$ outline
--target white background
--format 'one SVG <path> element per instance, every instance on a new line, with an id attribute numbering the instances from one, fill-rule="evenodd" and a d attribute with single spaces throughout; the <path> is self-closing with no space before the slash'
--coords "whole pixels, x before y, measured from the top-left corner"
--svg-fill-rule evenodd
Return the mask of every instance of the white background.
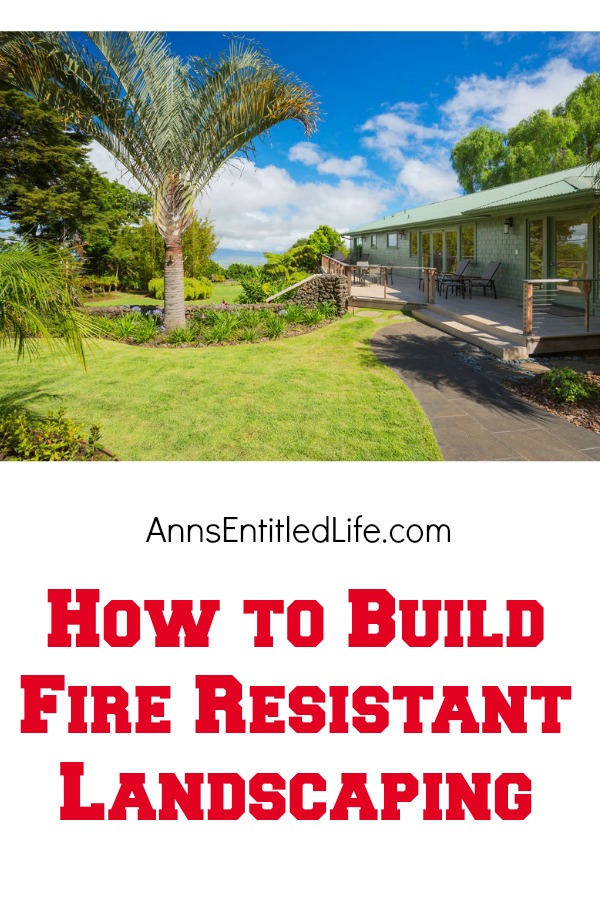
<path id="1" fill-rule="evenodd" d="M 4 464 L 0 470 L 2 572 L 2 811 L 5 859 L 0 882 L 14 898 L 33 899 L 49 892 L 67 901 L 110 898 L 264 898 L 395 897 L 480 899 L 586 897 L 595 883 L 599 793 L 597 709 L 598 664 L 597 529 L 598 480 L 593 464 L 126 464 L 108 465 Z M 478 822 L 422 821 L 422 797 L 405 806 L 400 822 L 336 822 L 256 821 L 247 816 L 236 822 L 60 822 L 60 760 L 84 761 L 83 803 L 114 801 L 120 771 L 147 772 L 149 795 L 158 807 L 157 772 L 237 771 L 248 778 L 256 772 L 320 772 L 327 778 L 334 801 L 341 771 L 367 771 L 375 793 L 380 772 L 525 772 L 533 780 L 533 813 L 524 822 Z M 404 735 L 401 727 L 403 704 L 394 703 L 391 728 L 379 735 L 295 735 L 196 735 L 196 673 L 231 673 L 247 684 L 322 685 L 469 684 L 477 715 L 480 685 L 569 684 L 574 700 L 561 703 L 562 734 L 542 736 L 535 704 L 528 735 L 430 735 Z M 538 649 L 411 649 L 397 640 L 384 650 L 350 649 L 348 588 L 385 588 L 397 598 L 485 598 L 491 611 L 490 626 L 504 631 L 506 598 L 537 598 L 545 608 L 546 638 Z M 99 587 L 102 606 L 111 599 L 219 598 L 209 649 L 156 649 L 147 626 L 134 649 L 49 649 L 47 588 Z M 172 735 L 67 735 L 67 708 L 61 703 L 47 735 L 21 735 L 22 697 L 18 682 L 22 673 L 64 673 L 68 684 L 171 684 Z M 248 521 L 289 514 L 298 521 L 317 522 L 329 513 L 343 519 L 360 513 L 373 522 L 447 522 L 453 531 L 451 545 L 165 545 L 145 540 L 155 514 L 164 522 L 214 521 L 231 514 Z M 243 598 L 317 598 L 325 608 L 325 640 L 318 649 L 292 649 L 277 623 L 274 649 L 254 649 L 252 618 L 242 615 Z"/>

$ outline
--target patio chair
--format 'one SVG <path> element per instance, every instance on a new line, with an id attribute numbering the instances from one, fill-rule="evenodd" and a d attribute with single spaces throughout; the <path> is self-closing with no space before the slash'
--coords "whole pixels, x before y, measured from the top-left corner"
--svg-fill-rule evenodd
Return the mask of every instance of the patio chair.
<path id="1" fill-rule="evenodd" d="M 464 295 L 464 285 L 463 276 L 472 259 L 468 258 L 458 262 L 454 273 L 444 272 L 438 272 L 435 277 L 438 294 L 441 295 L 445 285 L 446 289 L 446 297 L 450 288 L 455 291 L 460 290 Z"/>
<path id="2" fill-rule="evenodd" d="M 381 267 L 377 266 L 369 266 L 365 268 L 363 283 L 367 280 L 369 284 L 377 284 L 382 283 L 382 272 Z"/>
<path id="3" fill-rule="evenodd" d="M 472 292 L 473 288 L 482 288 L 485 297 L 487 289 L 493 290 L 494 294 L 494 298 L 497 298 L 497 294 L 494 277 L 501 263 L 501 261 L 491 261 L 482 274 L 477 276 L 463 276 L 465 284 L 469 287 L 469 297 L 472 297 Z"/>
<path id="4" fill-rule="evenodd" d="M 368 275 L 368 262 L 362 259 L 356 263 L 354 267 L 354 283 L 364 287 L 365 284 L 365 280 Z"/>
<path id="5" fill-rule="evenodd" d="M 345 254 L 340 251 L 336 251 L 331 254 L 332 258 L 337 261 L 342 262 L 347 262 L 347 258 Z"/>

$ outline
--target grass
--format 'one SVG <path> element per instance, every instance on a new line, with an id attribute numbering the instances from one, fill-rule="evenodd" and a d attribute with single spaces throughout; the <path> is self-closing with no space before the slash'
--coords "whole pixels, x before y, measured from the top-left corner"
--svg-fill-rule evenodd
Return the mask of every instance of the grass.
<path id="1" fill-rule="evenodd" d="M 154 305 L 160 308 L 164 305 L 162 301 L 157 301 L 148 295 L 123 292 L 115 292 L 107 295 L 96 295 L 96 299 L 92 300 L 88 295 L 85 301 L 85 305 L 95 307 L 108 307 L 126 305 Z M 227 304 L 236 302 L 243 289 L 240 284 L 225 284 L 215 283 L 211 297 L 207 300 L 198 300 L 188 302 L 195 305 L 218 304 L 224 300 Z"/>
<path id="2" fill-rule="evenodd" d="M 64 406 L 69 417 L 85 423 L 98 422 L 102 427 L 101 444 L 123 460 L 426 460 L 441 458 L 431 427 L 416 400 L 395 374 L 376 359 L 369 346 L 370 337 L 384 322 L 387 314 L 376 313 L 373 317 L 347 317 L 301 337 L 252 345 L 199 348 L 155 348 L 133 347 L 111 342 L 99 342 L 90 355 L 87 373 L 75 364 L 59 364 L 44 352 L 32 360 L 18 363 L 11 352 L 0 352 L 1 404 L 22 400 L 37 413 Z"/>

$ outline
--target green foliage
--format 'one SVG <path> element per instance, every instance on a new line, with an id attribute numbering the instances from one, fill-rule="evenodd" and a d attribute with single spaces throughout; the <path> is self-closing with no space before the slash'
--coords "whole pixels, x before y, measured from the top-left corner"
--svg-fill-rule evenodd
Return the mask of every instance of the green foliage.
<path id="1" fill-rule="evenodd" d="M 191 327 L 187 326 L 185 327 L 178 327 L 174 329 L 167 335 L 166 340 L 168 344 L 185 344 L 194 343 L 196 336 L 195 332 Z"/>
<path id="2" fill-rule="evenodd" d="M 556 107 L 553 112 L 553 116 L 566 116 L 576 123 L 577 127 L 572 143 L 572 150 L 579 160 L 586 161 L 598 160 L 600 156 L 600 75 L 594 72 L 584 78 L 583 82 L 567 97 L 564 103 Z"/>
<path id="3" fill-rule="evenodd" d="M 455 145 L 451 153 L 452 164 L 462 188 L 468 193 L 498 186 L 584 164 L 600 158 L 600 75 L 592 73 L 560 104 L 551 113 L 546 110 L 538 110 L 505 133 L 483 126 L 473 130 Z"/>
<path id="4" fill-rule="evenodd" d="M 552 400 L 567 404 L 573 404 L 578 402 L 596 400 L 600 395 L 600 390 L 597 385 L 583 374 L 568 367 L 549 370 L 540 377 L 540 382 L 547 397 Z"/>
<path id="5" fill-rule="evenodd" d="M 336 251 L 345 251 L 345 246 L 344 241 L 336 230 L 327 225 L 322 225 L 313 231 L 307 240 L 307 243 L 315 247 L 320 254 L 330 254 Z"/>
<path id="6" fill-rule="evenodd" d="M 125 225 L 138 222 L 150 212 L 149 198 L 104 177 L 88 162 L 88 143 L 80 132 L 66 129 L 63 116 L 17 90 L 0 90 L 0 214 L 10 217 L 17 234 L 59 243 L 68 243 L 77 248 L 80 256 L 91 271 L 101 275 L 108 269 L 107 261 L 120 229 Z"/>
<path id="7" fill-rule="evenodd" d="M 198 299 L 206 299 L 211 296 L 213 289 L 213 285 L 209 279 L 202 277 L 198 278 L 184 278 L 184 299 L 190 301 Z M 153 278 L 148 283 L 148 293 L 158 300 L 164 300 L 164 278 Z"/>
<path id="8" fill-rule="evenodd" d="M 160 328 L 160 320 L 157 314 L 144 315 L 137 310 L 131 310 L 113 319 L 102 319 L 104 337 L 111 338 L 115 340 L 124 340 L 138 344 L 144 344 L 153 341 L 156 337 Z"/>
<path id="9" fill-rule="evenodd" d="M 291 304 L 286 307 L 286 319 L 289 324 L 303 324 L 305 321 L 305 309 L 303 306 L 296 304 Z"/>
<path id="10" fill-rule="evenodd" d="M 77 272 L 71 255 L 53 247 L 37 243 L 33 245 L 22 242 L 0 244 L 0 347 L 7 346 L 21 356 L 27 351 L 34 354 L 39 348 L 40 337 L 56 355 L 66 351 L 73 354 L 85 365 L 84 338 L 93 336 L 96 327 L 83 312 L 77 294 Z"/>
<path id="11" fill-rule="evenodd" d="M 215 261 L 211 259 L 207 259 L 199 268 L 198 274 L 216 281 L 217 277 L 220 281 L 225 281 L 226 270 Z M 217 243 L 215 238 L 215 245 L 213 248 L 212 253 L 216 249 Z"/>
<path id="12" fill-rule="evenodd" d="M 223 312 L 214 315 L 206 320 L 206 327 L 203 327 L 201 322 L 198 333 L 207 344 L 217 344 L 229 341 L 234 340 L 239 327 L 239 322 L 237 317 L 233 313 Z"/>
<path id="13" fill-rule="evenodd" d="M 67 418 L 64 409 L 49 413 L 43 418 L 38 419 L 26 410 L 14 409 L 6 413 L 0 415 L 0 458 L 10 458 L 20 460 L 50 461 L 67 460 L 88 460 L 93 458 L 99 448 L 100 427 L 94 424 L 86 435 L 82 426 Z"/>
<path id="14" fill-rule="evenodd" d="M 184 275 L 189 278 L 196 278 L 207 277 L 224 272 L 221 266 L 210 258 L 218 246 L 219 241 L 215 234 L 213 226 L 208 218 L 200 219 L 194 214 L 192 221 L 184 233 L 182 245 L 184 261 Z"/>
<path id="15" fill-rule="evenodd" d="M 265 336 L 273 340 L 279 338 L 284 332 L 286 328 L 286 324 L 285 317 L 278 314 L 272 311 L 266 311 L 262 322 L 262 326 Z"/>
<path id="16" fill-rule="evenodd" d="M 472 131 L 462 139 L 452 148 L 451 155 L 452 165 L 462 187 L 468 193 L 482 190 L 505 183 L 501 180 L 503 176 L 502 169 L 505 156 L 505 149 L 504 144 L 506 137 L 502 132 L 492 129 L 487 126 L 482 126 Z"/>
<path id="17" fill-rule="evenodd" d="M 254 276 L 256 267 L 249 264 L 237 263 L 238 262 L 230 264 L 226 271 L 226 275 L 228 279 L 239 280 L 243 277 Z"/>

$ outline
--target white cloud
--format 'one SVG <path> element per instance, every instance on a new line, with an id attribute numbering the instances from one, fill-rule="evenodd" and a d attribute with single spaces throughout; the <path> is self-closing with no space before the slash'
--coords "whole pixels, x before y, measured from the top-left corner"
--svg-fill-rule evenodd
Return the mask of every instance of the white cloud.
<path id="1" fill-rule="evenodd" d="M 583 70 L 573 66 L 570 61 L 558 56 L 536 72 L 516 73 L 505 77 L 490 78 L 486 75 L 474 75 L 459 82 L 455 96 L 440 108 L 447 118 L 450 130 L 459 136 L 484 123 L 504 131 L 538 109 L 551 109 L 566 97 L 583 79 L 587 73 Z"/>
<path id="2" fill-rule="evenodd" d="M 301 142 L 291 147 L 288 154 L 289 161 L 297 161 L 309 166 L 316 166 L 322 161 L 323 157 L 319 147 L 309 142 Z"/>
<path id="3" fill-rule="evenodd" d="M 94 141 L 91 145 L 89 153 L 89 159 L 99 172 L 111 180 L 120 182 L 132 191 L 142 191 L 143 189 L 135 177 L 120 163 L 115 158 L 111 153 L 98 143 Z"/>
<path id="4" fill-rule="evenodd" d="M 414 150 L 421 151 L 423 143 L 448 140 L 444 130 L 437 125 L 429 126 L 424 125 L 415 120 L 417 109 L 416 105 L 395 104 L 394 109 L 405 107 L 405 115 L 391 111 L 380 114 L 371 118 L 360 127 L 361 132 L 374 132 L 363 137 L 361 143 L 367 148 L 374 151 L 384 159 L 392 163 L 403 164 L 409 151 Z"/>
<path id="5" fill-rule="evenodd" d="M 579 61 L 583 55 L 591 60 L 596 61 L 600 60 L 600 32 L 573 32 L 562 38 L 555 40 L 553 45 L 554 49 L 566 54 L 569 57 L 573 57 Z"/>
<path id="6" fill-rule="evenodd" d="M 317 166 L 317 170 L 322 174 L 331 174 L 341 178 L 355 178 L 361 176 L 367 176 L 369 173 L 366 166 L 366 161 L 364 157 L 359 155 L 355 155 L 348 159 L 343 159 L 335 157 L 328 158 Z"/>
<path id="7" fill-rule="evenodd" d="M 215 228 L 223 247 L 242 250 L 285 250 L 300 237 L 306 236 L 321 224 L 326 223 L 341 231 L 358 224 L 375 219 L 384 214 L 396 191 L 369 183 L 358 185 L 345 178 L 334 185 L 317 180 L 308 183 L 295 181 L 286 170 L 272 165 L 260 167 L 250 160 L 236 164 L 235 170 L 223 169 L 197 206 L 200 214 L 209 216 L 215 223 Z"/>
<path id="8" fill-rule="evenodd" d="M 447 199 L 460 194 L 461 190 L 454 172 L 449 166 L 447 161 L 427 162 L 417 159 L 410 159 L 402 167 L 398 175 L 397 184 L 402 190 L 410 206 L 415 206 Z"/>
<path id="9" fill-rule="evenodd" d="M 367 168 L 366 161 L 363 156 L 355 155 L 348 159 L 339 158 L 325 152 L 316 144 L 309 142 L 301 142 L 289 148 L 288 157 L 290 161 L 300 162 L 307 166 L 314 166 L 319 173 L 331 175 L 341 178 L 367 177 L 371 174 Z"/>

